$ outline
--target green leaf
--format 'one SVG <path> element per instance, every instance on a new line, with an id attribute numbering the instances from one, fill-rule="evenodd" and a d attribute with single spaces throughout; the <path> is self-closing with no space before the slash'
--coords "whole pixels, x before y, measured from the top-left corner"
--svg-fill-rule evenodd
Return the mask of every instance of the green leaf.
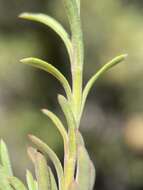
<path id="1" fill-rule="evenodd" d="M 37 152 L 37 150 L 36 149 L 32 147 L 28 147 L 27 151 L 30 158 L 33 163 L 35 164 L 35 156 Z"/>
<path id="2" fill-rule="evenodd" d="M 37 152 L 36 149 L 30 148 L 29 147 L 30 154 L 32 154 L 32 160 L 34 163 L 36 171 L 39 187 L 38 189 L 37 184 L 37 183 L 33 178 L 32 174 L 28 171 L 27 172 L 27 182 L 29 189 L 30 190 L 40 190 L 40 189 L 44 190 L 46 186 L 47 186 L 46 190 L 58 190 L 57 187 L 57 185 L 53 174 L 50 168 L 51 167 L 48 167 L 45 159 L 43 155 L 42 154 Z M 29 156 L 31 157 L 31 155 Z"/>
<path id="3" fill-rule="evenodd" d="M 40 59 L 34 58 L 24 58 L 26 59 L 22 59 L 21 62 L 25 64 L 28 64 L 35 67 L 43 70 L 46 71 L 55 77 L 63 86 L 67 95 L 68 99 L 72 98 L 71 97 L 71 89 L 68 82 L 61 72 L 56 68 L 50 64 Z"/>
<path id="4" fill-rule="evenodd" d="M 33 13 L 35 14 L 29 13 L 23 13 L 18 17 L 22 18 L 38 22 L 42 23 L 48 26 L 56 32 L 61 38 L 65 44 L 67 48 L 68 52 L 71 58 L 72 50 L 72 46 L 69 35 L 67 33 L 61 24 L 58 22 L 53 18 L 47 15 L 41 14 L 37 14 Z"/>
<path id="5" fill-rule="evenodd" d="M 80 0 L 76 0 L 77 4 L 77 6 L 80 14 Z"/>
<path id="6" fill-rule="evenodd" d="M 13 189 L 9 184 L 7 180 L 3 179 L 1 179 L 0 182 L 0 190 L 13 190 Z"/>
<path id="7" fill-rule="evenodd" d="M 13 190 L 9 183 L 8 179 L 7 172 L 4 167 L 0 165 L 0 189 L 3 190 Z"/>
<path id="8" fill-rule="evenodd" d="M 46 160 L 43 155 L 34 148 L 30 147 L 28 149 L 28 153 L 33 163 L 34 163 L 36 175 L 38 186 L 38 190 L 51 190 L 51 189 L 50 172 L 49 171 Z M 36 185 L 34 183 L 34 181 L 32 178 L 33 178 L 30 174 L 30 184 L 29 182 L 30 186 Z"/>
<path id="9" fill-rule="evenodd" d="M 53 174 L 50 168 L 49 169 L 50 178 L 51 184 L 51 190 L 58 190 L 57 186 L 54 175 Z"/>
<path id="10" fill-rule="evenodd" d="M 38 190 L 37 181 L 35 180 L 34 179 L 30 171 L 28 170 L 27 169 L 26 178 L 26 179 L 28 187 L 29 190 Z"/>
<path id="11" fill-rule="evenodd" d="M 79 11 L 78 13 L 79 0 L 63 0 L 63 1 L 66 11 L 69 21 L 69 22 L 71 26 L 72 29 L 73 26 L 71 25 L 74 25 L 74 21 L 75 22 L 79 22 L 79 13 L 78 15 Z M 77 18 L 77 21 L 76 20 Z"/>
<path id="12" fill-rule="evenodd" d="M 32 135 L 29 135 L 30 140 L 36 145 L 37 145 L 38 148 L 42 151 L 46 152 L 49 156 L 55 167 L 57 173 L 59 185 L 59 188 L 60 186 L 62 190 L 63 180 L 63 169 L 60 161 L 55 153 L 48 145 L 43 142 L 38 138 Z"/>
<path id="13" fill-rule="evenodd" d="M 37 152 L 36 151 L 35 158 L 35 168 L 36 174 L 38 185 L 38 190 L 51 190 L 50 178 L 49 174 L 50 176 L 49 171 L 47 165 L 47 163 L 44 157 L 41 153 Z"/>
<path id="14" fill-rule="evenodd" d="M 78 146 L 85 146 L 84 140 L 82 136 L 82 135 L 78 129 L 77 134 L 77 142 Z"/>
<path id="15" fill-rule="evenodd" d="M 71 63 L 72 81 L 72 92 L 73 96 L 72 103 L 73 107 L 72 108 L 77 123 L 79 123 L 79 116 L 81 104 L 82 96 L 82 82 L 83 78 L 82 77 L 83 73 L 84 55 L 84 54 L 83 35 L 81 26 L 80 15 L 80 1 L 78 0 L 63 0 L 63 1 L 68 18 L 71 30 L 72 36 L 73 55 L 73 58 Z"/>
<path id="16" fill-rule="evenodd" d="M 17 190 L 27 190 L 27 188 L 25 186 L 18 178 L 15 177 L 11 177 L 7 180 L 9 180 L 9 182 L 14 189 Z"/>
<path id="17" fill-rule="evenodd" d="M 72 37 L 73 49 L 76 60 L 76 66 L 82 68 L 83 62 L 83 39 L 81 27 L 80 16 L 80 11 L 79 6 L 80 8 L 80 1 L 78 0 L 63 0 L 63 2 L 65 6 L 66 11 L 70 25 L 72 34 Z"/>
<path id="18" fill-rule="evenodd" d="M 79 189 L 77 190 L 92 190 L 94 185 L 95 179 L 95 170 L 91 160 L 90 159 L 88 154 L 87 151 L 84 146 L 78 146 L 78 150 L 77 165 L 77 173 L 76 180 L 79 186 Z"/>
<path id="19" fill-rule="evenodd" d="M 95 169 L 93 164 L 92 161 L 91 161 L 87 151 L 85 147 L 85 144 L 81 133 L 80 132 L 79 130 L 77 133 L 78 155 L 77 156 L 78 159 L 77 160 L 77 168 L 76 181 L 77 181 L 79 186 L 79 190 L 82 190 L 82 186 L 88 186 L 87 190 L 92 190 L 95 182 Z M 89 175 L 85 174 L 86 172 L 90 174 Z M 87 175 L 88 176 L 87 178 L 85 176 Z M 84 178 L 86 178 L 86 179 L 85 181 Z"/>
<path id="20" fill-rule="evenodd" d="M 61 107 L 63 112 L 64 112 L 65 117 L 67 121 L 68 127 L 71 128 L 76 128 L 76 123 L 73 113 L 71 109 L 71 105 L 70 104 L 64 96 L 60 95 L 58 95 L 58 101 Z"/>
<path id="21" fill-rule="evenodd" d="M 12 176 L 13 174 L 10 161 L 8 151 L 5 143 L 2 139 L 1 141 L 0 146 L 0 158 L 1 162 L 5 169 L 5 173 L 6 172 L 8 176 Z"/>
<path id="22" fill-rule="evenodd" d="M 96 176 L 96 171 L 94 165 L 92 161 L 90 161 L 90 174 L 91 178 L 90 179 L 89 190 L 93 190 L 95 182 Z"/>
<path id="23" fill-rule="evenodd" d="M 81 111 L 81 115 L 82 115 L 83 109 L 88 95 L 91 89 L 98 78 L 107 71 L 111 68 L 124 60 L 125 60 L 125 59 L 127 56 L 127 54 L 122 54 L 124 55 L 121 55 L 113 59 L 102 67 L 95 75 L 93 75 L 86 85 L 83 92 L 82 103 Z"/>
<path id="24" fill-rule="evenodd" d="M 69 102 L 67 100 L 64 96 L 60 95 L 58 95 L 58 100 L 61 107 L 63 111 L 67 121 L 69 129 L 68 127 L 69 144 L 68 142 L 69 151 L 67 155 L 65 155 L 65 164 L 64 162 L 65 170 L 65 182 L 68 187 L 69 185 L 74 178 L 75 169 L 76 163 L 76 147 L 77 149 L 76 142 L 76 124 L 73 113 L 72 113 Z"/>
<path id="25" fill-rule="evenodd" d="M 58 95 L 58 100 L 61 107 L 63 111 L 67 121 L 69 129 L 69 135 L 68 133 L 69 139 L 69 151 L 70 155 L 69 156 L 71 157 L 75 157 L 73 156 L 77 153 L 75 152 L 76 150 L 76 124 L 73 113 L 72 113 L 69 102 L 68 102 L 64 96 L 60 95 Z"/>
<path id="26" fill-rule="evenodd" d="M 65 153 L 67 152 L 68 146 L 67 148 L 68 144 L 68 136 L 63 124 L 62 123 L 60 120 L 55 114 L 48 110 L 44 109 L 41 111 L 50 118 L 55 125 L 59 131 L 63 138 L 64 144 Z"/>

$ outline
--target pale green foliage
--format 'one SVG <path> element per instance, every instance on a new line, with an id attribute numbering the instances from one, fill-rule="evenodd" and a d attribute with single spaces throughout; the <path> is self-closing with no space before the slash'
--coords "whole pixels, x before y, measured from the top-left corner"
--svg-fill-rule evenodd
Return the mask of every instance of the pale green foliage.
<path id="1" fill-rule="evenodd" d="M 36 58 L 24 58 L 26 59 L 22 59 L 21 62 L 27 64 L 29 64 L 33 66 L 46 71 L 52 75 L 62 84 L 64 88 L 68 98 L 70 99 L 71 93 L 71 89 L 69 85 L 67 80 L 66 79 L 61 73 L 60 71 L 50 64 L 46 62 Z"/>
<path id="2" fill-rule="evenodd" d="M 65 44 L 66 47 L 69 54 L 72 78 L 72 87 L 62 73 L 56 68 L 50 64 L 42 60 L 35 58 L 26 58 L 21 60 L 22 63 L 28 64 L 45 71 L 54 76 L 62 85 L 65 91 L 66 97 L 62 95 L 58 95 L 58 100 L 64 115 L 67 122 L 67 129 L 56 115 L 50 111 L 45 109 L 41 111 L 48 116 L 57 128 L 63 139 L 64 149 L 64 167 L 61 163 L 55 152 L 46 144 L 38 138 L 32 135 L 29 135 L 30 140 L 37 146 L 38 150 L 31 147 L 28 149 L 28 153 L 34 165 L 36 178 L 34 178 L 28 170 L 26 176 L 27 186 L 24 185 L 19 179 L 14 176 L 12 171 L 7 149 L 5 143 L 1 140 L 0 149 L 0 190 L 71 190 L 92 190 L 94 185 L 95 177 L 95 169 L 86 149 L 82 136 L 79 130 L 80 121 L 87 97 L 96 80 L 105 72 L 125 59 L 126 55 L 122 55 L 115 58 L 106 64 L 89 80 L 84 89 L 82 89 L 83 81 L 84 50 L 80 17 L 80 0 L 63 0 L 69 21 L 71 32 L 71 36 L 68 34 L 59 22 L 47 15 L 39 14 L 24 13 L 20 15 L 20 18 L 31 20 L 45 24 L 54 30 L 61 38 Z M 57 185 L 53 174 L 46 161 L 45 155 L 46 153 L 51 160 L 55 168 L 58 180 L 58 185 Z"/>
<path id="3" fill-rule="evenodd" d="M 56 32 L 61 38 L 65 44 L 69 54 L 71 57 L 72 46 L 69 35 L 67 33 L 60 23 L 56 21 L 56 20 L 51 17 L 47 15 L 41 14 L 34 14 L 28 13 L 24 13 L 19 16 L 21 18 L 30 20 L 42 23 L 48 26 Z"/>

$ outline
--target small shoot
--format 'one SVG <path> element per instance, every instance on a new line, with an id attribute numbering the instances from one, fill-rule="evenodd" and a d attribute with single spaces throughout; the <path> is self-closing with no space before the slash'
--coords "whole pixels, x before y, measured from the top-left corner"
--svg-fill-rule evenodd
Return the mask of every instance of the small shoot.
<path id="1" fill-rule="evenodd" d="M 62 95 L 58 95 L 58 101 L 66 120 L 66 127 L 57 115 L 46 109 L 43 109 L 42 112 L 49 117 L 62 136 L 64 147 L 64 165 L 62 166 L 61 162 L 55 152 L 46 144 L 38 138 L 33 135 L 29 135 L 30 140 L 37 146 L 37 149 L 30 147 L 28 149 L 28 153 L 34 165 L 36 175 L 35 180 L 29 170 L 27 170 L 26 177 L 27 186 L 17 178 L 13 174 L 7 148 L 3 140 L 0 143 L 0 190 L 92 190 L 95 182 L 95 169 L 93 164 L 86 149 L 82 135 L 80 132 L 80 122 L 87 97 L 91 89 L 99 77 L 114 66 L 121 62 L 127 57 L 126 53 L 115 58 L 106 64 L 94 75 L 90 79 L 83 90 L 83 80 L 84 58 L 84 49 L 83 36 L 81 24 L 80 8 L 81 0 L 63 0 L 71 31 L 70 36 L 61 24 L 53 18 L 47 15 L 39 13 L 23 13 L 18 17 L 25 19 L 41 23 L 51 28 L 61 38 L 65 45 L 70 58 L 70 62 L 72 83 L 71 86 L 65 76 L 56 68 L 52 65 L 40 59 L 32 57 L 23 59 L 21 61 L 22 63 L 30 65 L 47 72 L 53 76 L 60 82 L 64 89 L 66 94 L 66 98 Z M 55 178 L 51 169 L 48 165 L 46 159 L 45 152 L 51 160 L 55 168 L 58 180 L 58 184 L 57 186 Z"/>

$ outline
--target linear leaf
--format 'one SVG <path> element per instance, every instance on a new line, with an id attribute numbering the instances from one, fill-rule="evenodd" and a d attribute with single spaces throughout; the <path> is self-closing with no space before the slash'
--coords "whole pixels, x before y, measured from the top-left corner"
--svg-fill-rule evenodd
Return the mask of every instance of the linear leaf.
<path id="1" fill-rule="evenodd" d="M 11 187 L 6 179 L 2 179 L 1 177 L 0 182 L 0 190 L 13 190 L 13 188 Z"/>
<path id="2" fill-rule="evenodd" d="M 68 98 L 70 99 L 71 97 L 71 89 L 67 80 L 59 70 L 50 64 L 45 61 L 42 60 L 37 58 L 24 58 L 26 59 L 22 59 L 21 62 L 27 64 L 28 64 L 35 67 L 43 70 L 46 71 L 52 75 L 62 84 L 64 88 Z"/>
<path id="3" fill-rule="evenodd" d="M 63 111 L 67 121 L 69 129 L 68 127 L 69 144 L 68 142 L 69 151 L 67 155 L 65 155 L 65 161 L 64 166 L 65 172 L 64 170 L 65 176 L 65 181 L 67 186 L 69 185 L 74 178 L 75 169 L 76 163 L 76 152 L 77 148 L 76 143 L 76 124 L 73 113 L 72 113 L 69 102 L 68 102 L 64 96 L 60 95 L 58 95 L 58 100 L 61 107 Z"/>
<path id="4" fill-rule="evenodd" d="M 59 131 L 63 138 L 64 144 L 65 153 L 67 152 L 68 146 L 67 148 L 68 144 L 68 136 L 63 124 L 62 123 L 58 117 L 53 113 L 50 111 L 46 109 L 43 109 L 42 112 L 50 118 L 55 125 Z"/>
<path id="5" fill-rule="evenodd" d="M 36 174 L 38 185 L 38 190 L 51 190 L 50 178 L 49 174 L 50 176 L 49 171 L 47 165 L 47 163 L 44 157 L 41 153 L 37 152 L 36 151 L 35 160 L 35 168 Z"/>
<path id="6" fill-rule="evenodd" d="M 2 178 L 0 181 L 0 190 L 13 190 L 13 188 L 7 183 L 9 182 L 4 181 Z"/>
<path id="7" fill-rule="evenodd" d="M 12 176 L 13 174 L 11 165 L 9 157 L 8 150 L 4 141 L 2 140 L 1 139 L 0 148 L 0 159 L 2 163 L 2 165 L 3 165 L 8 176 Z"/>
<path id="8" fill-rule="evenodd" d="M 69 150 L 70 156 L 71 156 L 75 155 L 76 145 L 76 123 L 74 117 L 74 116 L 70 107 L 70 104 L 69 103 L 64 96 L 60 95 L 58 95 L 58 100 L 61 107 L 63 111 L 67 121 L 69 129 L 68 128 L 69 144 Z"/>
<path id="9" fill-rule="evenodd" d="M 13 190 L 9 183 L 8 179 L 7 172 L 4 167 L 0 165 L 0 189 L 3 190 Z"/>
<path id="10" fill-rule="evenodd" d="M 68 34 L 65 30 L 62 25 L 53 18 L 47 15 L 43 14 L 27 13 L 23 13 L 18 17 L 25 19 L 34 21 L 42 23 L 48 26 L 56 32 L 61 38 L 65 44 L 67 48 L 69 54 L 71 57 L 72 50 L 72 46 L 69 35 Z"/>
<path id="11" fill-rule="evenodd" d="M 32 147 L 28 147 L 27 151 L 30 158 L 33 163 L 35 164 L 35 159 L 36 155 L 35 157 L 37 150 L 36 149 Z"/>
<path id="12" fill-rule="evenodd" d="M 46 161 L 44 157 L 41 153 L 37 152 L 37 150 L 31 147 L 28 148 L 28 153 L 33 162 L 35 166 L 37 179 L 38 179 L 38 184 L 40 187 L 36 190 L 42 189 L 44 190 L 47 185 L 47 190 L 49 189 L 50 190 L 57 190 L 57 185 L 55 179 L 51 170 L 49 166 L 48 168 Z M 35 190 L 36 188 L 35 184 L 35 180 L 33 180 L 33 176 L 28 171 L 27 175 L 28 173 L 27 177 L 28 175 L 28 180 L 27 180 L 29 185 L 28 186 L 30 187 L 29 190 Z"/>
<path id="13" fill-rule="evenodd" d="M 58 95 L 58 100 L 61 107 L 63 111 L 67 121 L 69 129 L 69 135 L 68 133 L 69 139 L 69 148 L 70 156 L 71 156 L 75 155 L 76 145 L 76 124 L 73 113 L 72 113 L 69 102 L 68 102 L 64 96 L 60 95 Z"/>
<path id="14" fill-rule="evenodd" d="M 78 152 L 77 169 L 77 173 L 76 180 L 79 186 L 79 190 L 92 190 L 94 185 L 95 179 L 95 170 L 91 160 L 90 159 L 88 154 L 87 151 L 84 146 L 79 146 L 78 148 Z"/>
<path id="15" fill-rule="evenodd" d="M 77 136 L 77 142 L 78 146 L 85 146 L 84 140 L 82 136 L 82 135 L 78 129 Z"/>
<path id="16" fill-rule="evenodd" d="M 80 5 L 78 0 L 63 0 L 63 2 L 65 6 L 66 11 L 70 25 L 72 34 L 72 38 L 73 50 L 75 54 L 76 60 L 76 66 L 81 67 L 82 69 L 83 61 L 83 54 L 84 50 L 83 45 L 83 39 L 81 27 L 80 16 L 80 8 L 79 10 Z"/>
<path id="17" fill-rule="evenodd" d="M 90 179 L 89 190 L 93 190 L 94 185 L 95 183 L 96 175 L 96 171 L 94 165 L 92 161 L 90 161 L 90 174 L 91 178 Z"/>
<path id="18" fill-rule="evenodd" d="M 18 178 L 15 177 L 11 177 L 7 180 L 9 180 L 9 182 L 14 189 L 17 190 L 27 190 L 27 188 L 25 186 Z"/>
<path id="19" fill-rule="evenodd" d="M 77 168 L 76 181 L 79 181 L 78 183 L 79 187 L 79 190 L 82 189 L 82 181 L 89 184 L 87 185 L 89 186 L 88 190 L 92 190 L 93 188 L 93 186 L 95 182 L 95 169 L 93 164 L 89 157 L 87 150 L 86 150 L 84 141 L 81 133 L 79 132 L 81 131 L 78 131 L 77 136 L 78 151 L 78 155 Z M 80 175 L 84 175 L 84 171 L 89 170 L 87 169 L 91 170 L 88 172 L 90 173 L 89 176 L 89 181 L 87 178 L 87 182 L 82 178 L 80 182 L 79 180 L 77 179 L 83 176 Z"/>
<path id="20" fill-rule="evenodd" d="M 37 145 L 40 150 L 46 152 L 49 156 L 55 167 L 57 173 L 59 185 L 59 187 L 61 187 L 63 182 L 63 169 L 60 161 L 55 153 L 48 145 L 43 142 L 38 138 L 32 135 L 29 135 L 30 140 L 36 145 Z"/>
<path id="21" fill-rule="evenodd" d="M 78 9 L 80 13 L 80 0 L 76 0 Z"/>
<path id="22" fill-rule="evenodd" d="M 37 183 L 36 179 L 35 181 L 30 171 L 28 170 L 27 169 L 26 178 L 26 179 L 28 187 L 29 190 L 38 190 Z"/>
<path id="23" fill-rule="evenodd" d="M 88 95 L 92 87 L 98 78 L 107 71 L 111 68 L 124 60 L 127 56 L 127 54 L 122 54 L 124 55 L 121 55 L 113 59 L 102 67 L 95 75 L 93 75 L 86 85 L 83 92 L 82 104 L 81 113 L 82 114 L 85 103 Z"/>
<path id="24" fill-rule="evenodd" d="M 51 186 L 51 190 L 58 190 L 57 186 L 54 175 L 53 174 L 50 168 L 49 169 L 50 178 Z"/>
<path id="25" fill-rule="evenodd" d="M 61 107 L 63 112 L 64 112 L 65 117 L 67 121 L 68 127 L 71 128 L 76 128 L 76 123 L 73 113 L 71 109 L 71 107 L 69 103 L 65 97 L 61 95 L 58 95 L 58 101 Z"/>

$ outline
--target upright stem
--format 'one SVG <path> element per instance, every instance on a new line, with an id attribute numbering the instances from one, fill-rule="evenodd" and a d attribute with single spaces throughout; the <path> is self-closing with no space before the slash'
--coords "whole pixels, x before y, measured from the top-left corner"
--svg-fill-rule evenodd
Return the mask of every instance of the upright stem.
<path id="1" fill-rule="evenodd" d="M 82 93 L 83 73 L 83 66 L 84 58 L 83 54 L 84 54 L 83 40 L 83 36 L 81 27 L 80 12 L 80 0 L 63 0 L 67 13 L 70 25 L 71 30 L 72 50 L 71 62 L 72 82 L 72 98 L 71 107 L 74 117 L 76 125 L 69 128 L 69 154 L 67 158 L 68 159 L 65 165 L 65 189 L 68 190 L 70 185 L 74 179 L 75 170 L 76 166 L 77 152 L 77 137 L 76 139 L 77 134 L 77 130 L 79 123 L 79 118 L 81 107 L 82 97 Z"/>
<path id="2" fill-rule="evenodd" d="M 70 25 L 72 37 L 72 58 L 71 63 L 72 81 L 72 90 L 73 98 L 72 107 L 74 115 L 76 120 L 78 120 L 77 117 L 79 114 L 79 113 L 81 106 L 82 90 L 83 66 L 84 58 L 83 54 L 84 54 L 83 40 L 83 36 L 81 27 L 80 12 L 80 0 L 63 0 L 67 13 Z"/>
<path id="3" fill-rule="evenodd" d="M 72 35 L 73 53 L 73 58 L 71 66 L 72 72 L 72 82 L 73 88 L 72 86 L 73 100 L 74 107 L 73 113 L 74 111 L 75 118 L 77 121 L 77 117 L 79 114 L 81 106 L 82 91 L 83 73 L 83 46 L 82 33 L 80 19 L 80 15 L 78 15 L 77 18 L 71 28 L 72 30 Z"/>

